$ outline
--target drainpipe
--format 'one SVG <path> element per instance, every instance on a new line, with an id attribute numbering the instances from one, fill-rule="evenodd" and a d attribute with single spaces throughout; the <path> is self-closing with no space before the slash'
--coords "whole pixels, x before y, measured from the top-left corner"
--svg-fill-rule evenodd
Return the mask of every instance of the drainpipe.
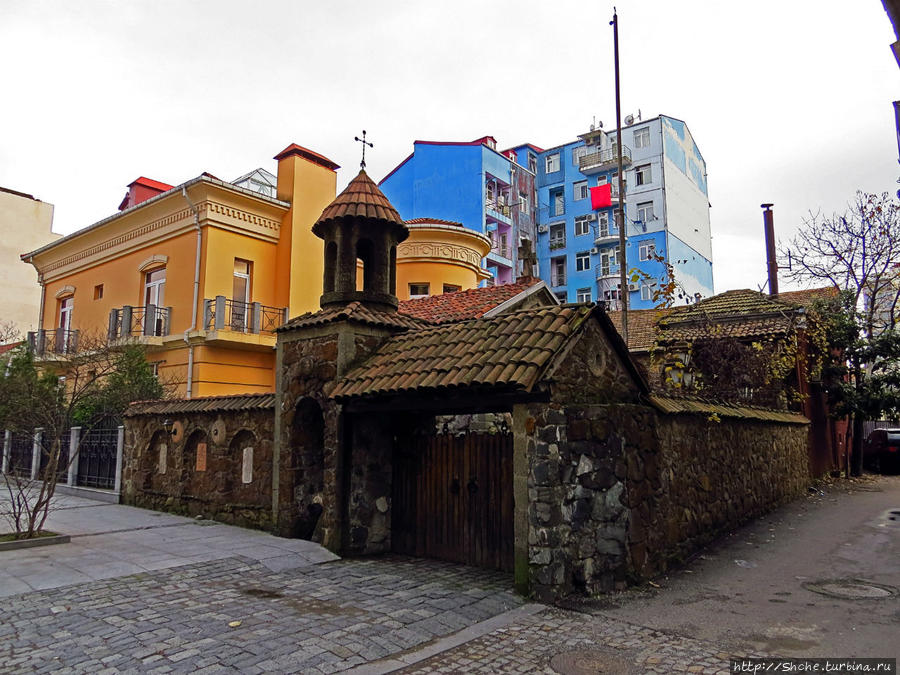
<path id="1" fill-rule="evenodd" d="M 39 271 L 38 276 L 38 280 L 41 287 L 41 291 L 39 315 L 38 328 L 39 330 L 43 329 L 44 321 L 45 302 L 46 294 L 46 288 L 43 276 Z M 31 261 L 34 265 L 33 259 Z"/>
<path id="2" fill-rule="evenodd" d="M 195 260 L 195 268 L 193 290 L 192 313 L 190 327 L 184 331 L 184 340 L 188 347 L 188 356 L 186 390 L 186 399 L 192 398 L 193 363 L 194 359 L 194 347 L 189 338 L 190 330 L 196 330 L 198 311 L 201 254 L 202 234 L 199 218 L 199 211 L 190 199 L 185 186 L 182 186 L 182 194 L 188 203 L 193 214 L 197 233 Z"/>

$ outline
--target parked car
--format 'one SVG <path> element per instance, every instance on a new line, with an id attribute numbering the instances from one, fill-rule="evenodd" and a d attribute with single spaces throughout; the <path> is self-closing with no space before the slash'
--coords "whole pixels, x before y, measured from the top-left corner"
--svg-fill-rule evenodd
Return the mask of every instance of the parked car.
<path id="1" fill-rule="evenodd" d="M 880 428 L 872 431 L 863 443 L 863 455 L 864 463 L 875 470 L 883 473 L 900 471 L 900 428 Z"/>

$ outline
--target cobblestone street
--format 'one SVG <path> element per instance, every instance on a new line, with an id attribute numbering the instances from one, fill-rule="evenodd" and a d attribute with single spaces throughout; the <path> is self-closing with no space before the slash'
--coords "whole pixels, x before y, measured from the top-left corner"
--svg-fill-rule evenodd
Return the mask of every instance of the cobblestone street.
<path id="1" fill-rule="evenodd" d="M 339 562 L 276 574 L 255 561 L 233 558 L 9 597 L 4 600 L 0 624 L 0 672 L 212 672 L 223 668 L 244 673 L 279 672 L 333 672 L 408 650 L 504 612 L 523 603 L 511 591 L 508 577 L 448 564 L 397 559 Z"/>

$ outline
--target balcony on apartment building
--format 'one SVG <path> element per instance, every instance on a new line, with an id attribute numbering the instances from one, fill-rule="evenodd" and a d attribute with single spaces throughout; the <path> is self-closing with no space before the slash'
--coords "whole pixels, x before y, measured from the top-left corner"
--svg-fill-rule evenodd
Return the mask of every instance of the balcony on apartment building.
<path id="1" fill-rule="evenodd" d="M 616 145 L 606 149 L 582 155 L 579 160 L 579 171 L 586 175 L 594 174 L 609 170 L 618 166 L 618 155 Z M 622 161 L 623 167 L 632 164 L 630 147 L 622 145 Z"/>
<path id="2" fill-rule="evenodd" d="M 494 200 L 486 200 L 485 204 L 486 216 L 488 222 L 494 221 L 506 224 L 512 224 L 511 213 L 511 209 L 504 198 Z"/>
<path id="3" fill-rule="evenodd" d="M 120 308 L 114 308 L 110 312 L 107 337 L 109 341 L 129 340 L 141 342 L 147 344 L 162 344 L 162 338 L 168 336 L 170 332 L 171 307 L 161 307 L 151 304 L 144 306 L 136 306 L 126 305 Z"/>
<path id="4" fill-rule="evenodd" d="M 79 334 L 79 330 L 52 329 L 46 330 L 42 329 L 37 331 L 27 332 L 27 344 L 29 349 L 36 358 L 45 359 L 77 352 Z"/>
<path id="5" fill-rule="evenodd" d="M 257 302 L 247 302 L 231 299 L 219 295 L 212 299 L 204 299 L 204 328 L 207 332 L 206 341 L 212 343 L 228 343 L 269 348 L 274 347 L 276 342 L 275 330 L 288 320 L 288 308 L 267 306 Z"/>

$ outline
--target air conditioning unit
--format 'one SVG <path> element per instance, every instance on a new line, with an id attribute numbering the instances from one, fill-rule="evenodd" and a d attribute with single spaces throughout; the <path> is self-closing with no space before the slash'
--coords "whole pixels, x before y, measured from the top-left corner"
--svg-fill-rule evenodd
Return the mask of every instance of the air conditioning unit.
<path id="1" fill-rule="evenodd" d="M 537 230 L 539 234 L 548 233 L 549 231 L 549 226 L 547 225 L 539 225 L 537 229 Z"/>
<path id="2" fill-rule="evenodd" d="M 599 249 L 598 247 L 594 247 L 590 249 L 590 253 L 591 255 L 595 255 L 599 254 Z"/>
<path id="3" fill-rule="evenodd" d="M 629 291 L 636 291 L 640 290 L 640 285 L 641 284 L 632 282 L 628 284 L 628 287 Z"/>

